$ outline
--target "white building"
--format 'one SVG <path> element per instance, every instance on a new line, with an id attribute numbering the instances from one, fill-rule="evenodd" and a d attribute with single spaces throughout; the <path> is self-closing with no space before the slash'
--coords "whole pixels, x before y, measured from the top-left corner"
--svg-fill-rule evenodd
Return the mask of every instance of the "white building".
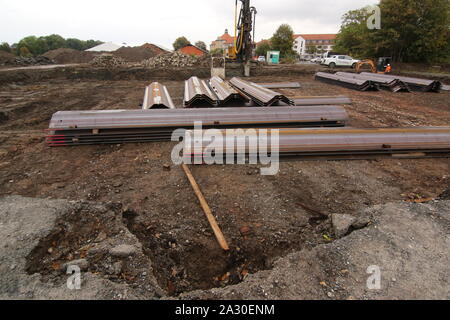
<path id="1" fill-rule="evenodd" d="M 336 38 L 336 34 L 298 34 L 300 35 L 295 35 L 294 50 L 299 54 L 301 59 L 306 59 L 313 58 L 328 52 L 332 51 L 334 47 Z"/>

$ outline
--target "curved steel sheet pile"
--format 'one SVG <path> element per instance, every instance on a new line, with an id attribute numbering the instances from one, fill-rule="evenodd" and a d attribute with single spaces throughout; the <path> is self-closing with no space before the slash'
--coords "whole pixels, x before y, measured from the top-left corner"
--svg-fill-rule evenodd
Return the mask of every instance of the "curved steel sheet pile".
<path id="1" fill-rule="evenodd" d="M 324 82 L 332 84 L 336 84 L 345 87 L 361 91 L 378 91 L 379 89 L 378 84 L 372 81 L 368 80 L 356 79 L 340 76 L 333 74 L 321 72 L 317 72 L 314 79 Z"/>
<path id="2" fill-rule="evenodd" d="M 211 90 L 208 85 L 204 80 L 200 80 L 198 77 L 191 77 L 189 80 L 185 81 L 185 85 L 184 108 L 207 108 L 216 106 L 218 103 L 217 99 L 215 95 Z"/>
<path id="3" fill-rule="evenodd" d="M 241 92 L 250 98 L 255 103 L 260 106 L 269 106 L 276 105 L 280 102 L 283 102 L 289 105 L 294 105 L 294 102 L 285 96 L 281 94 L 251 82 L 246 81 L 236 77 L 230 80 L 230 83 Z"/>
<path id="4" fill-rule="evenodd" d="M 166 87 L 158 82 L 153 82 L 150 86 L 146 87 L 142 109 L 175 109 L 175 106 Z"/>
<path id="5" fill-rule="evenodd" d="M 232 87 L 230 84 L 223 80 L 219 77 L 213 77 L 210 81 L 210 86 L 218 98 L 218 104 L 223 107 L 234 106 L 243 106 L 251 100 L 245 96 Z"/>

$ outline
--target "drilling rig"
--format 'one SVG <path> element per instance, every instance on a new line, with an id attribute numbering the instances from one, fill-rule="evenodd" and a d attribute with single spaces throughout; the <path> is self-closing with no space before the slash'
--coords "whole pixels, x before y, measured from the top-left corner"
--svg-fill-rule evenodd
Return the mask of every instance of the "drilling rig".
<path id="1" fill-rule="evenodd" d="M 250 5 L 250 0 L 235 0 L 235 19 L 234 23 L 235 29 L 235 38 L 234 45 L 228 48 L 224 54 L 226 57 L 226 61 L 232 64 L 239 64 L 243 66 L 244 70 L 244 76 L 250 76 L 250 71 L 251 61 L 254 54 L 255 46 L 254 40 L 255 38 L 255 32 L 256 16 L 257 12 L 256 8 Z M 225 70 L 220 70 L 220 67 L 215 70 L 213 65 L 212 73 L 216 75 L 221 73 L 225 74 Z M 241 3 L 240 10 L 239 9 L 239 2 Z M 223 63 L 223 68 L 225 69 L 225 63 Z M 213 63 L 214 65 L 214 58 Z"/>

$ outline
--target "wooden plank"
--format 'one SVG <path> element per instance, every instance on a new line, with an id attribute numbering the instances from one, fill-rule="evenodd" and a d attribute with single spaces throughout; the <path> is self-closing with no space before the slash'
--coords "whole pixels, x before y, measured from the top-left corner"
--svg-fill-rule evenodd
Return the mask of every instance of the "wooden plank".
<path id="1" fill-rule="evenodd" d="M 200 202 L 200 204 L 209 222 L 219 244 L 225 252 L 230 250 L 230 249 L 224 236 L 219 226 L 218 225 L 216 220 L 212 213 L 212 212 L 197 183 L 190 170 L 186 164 L 182 164 L 182 167 L 187 177 L 190 182 L 193 189 Z"/>

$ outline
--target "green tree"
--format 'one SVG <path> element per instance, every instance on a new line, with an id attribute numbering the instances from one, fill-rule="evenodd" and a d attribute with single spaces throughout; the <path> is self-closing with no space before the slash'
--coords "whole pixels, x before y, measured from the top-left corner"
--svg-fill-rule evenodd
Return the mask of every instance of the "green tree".
<path id="1" fill-rule="evenodd" d="M 294 44 L 294 34 L 293 30 L 290 25 L 286 24 L 282 24 L 277 30 L 273 36 L 270 41 L 272 49 L 280 52 L 281 57 L 295 57 L 296 54 L 293 48 Z"/>
<path id="2" fill-rule="evenodd" d="M 19 52 L 20 56 L 24 57 L 28 57 L 32 56 L 32 55 L 28 48 L 26 47 L 20 47 Z"/>
<path id="3" fill-rule="evenodd" d="M 271 50 L 271 46 L 270 41 L 266 40 L 267 41 L 263 41 L 257 46 L 256 51 L 256 55 L 258 56 L 262 56 L 266 57 L 267 56 L 267 52 Z"/>
<path id="4" fill-rule="evenodd" d="M 207 46 L 205 42 L 201 41 L 197 41 L 195 44 L 195 46 L 202 49 L 203 50 L 207 51 Z"/>
<path id="5" fill-rule="evenodd" d="M 189 40 L 185 37 L 184 36 L 182 37 L 177 38 L 173 44 L 174 49 L 177 50 L 178 50 L 186 46 L 191 44 Z"/>
<path id="6" fill-rule="evenodd" d="M 3 51 L 10 53 L 12 53 L 12 50 L 10 46 L 7 42 L 2 42 L 0 45 L 0 50 Z"/>
<path id="7" fill-rule="evenodd" d="M 381 21 L 382 25 L 380 30 L 369 30 L 366 25 L 369 14 L 366 9 L 353 10 L 344 15 L 341 29 L 338 35 L 335 49 L 362 58 L 384 56 L 392 56 L 395 61 L 408 62 L 430 62 L 446 60 L 450 60 L 450 0 L 381 0 L 379 5 L 381 10 Z"/>

